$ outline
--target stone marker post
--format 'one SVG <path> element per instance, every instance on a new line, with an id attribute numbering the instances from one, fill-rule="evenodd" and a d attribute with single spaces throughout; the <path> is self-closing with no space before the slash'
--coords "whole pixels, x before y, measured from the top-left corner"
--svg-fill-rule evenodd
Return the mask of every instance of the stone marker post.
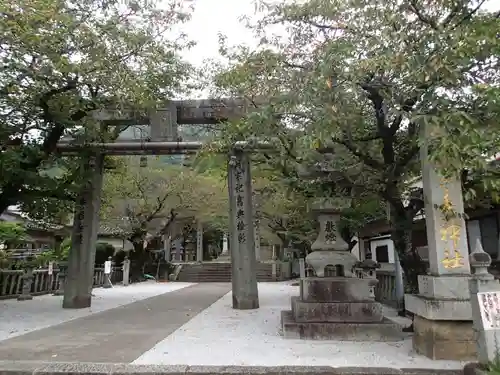
<path id="1" fill-rule="evenodd" d="M 165 261 L 169 263 L 171 262 L 171 249 L 172 245 L 171 242 L 171 238 L 166 234 L 164 234 L 163 237 L 164 255 Z"/>
<path id="2" fill-rule="evenodd" d="M 403 308 L 404 302 L 404 288 L 403 273 L 399 258 L 399 256 L 396 250 L 394 250 L 395 268 L 395 289 L 397 301 L 397 308 L 399 309 Z"/>
<path id="3" fill-rule="evenodd" d="M 24 273 L 22 277 L 22 288 L 21 293 L 17 298 L 18 301 L 22 301 L 31 300 L 34 298 L 31 294 L 31 288 L 33 280 L 33 268 L 30 264 L 26 268 Z"/>
<path id="4" fill-rule="evenodd" d="M 203 225 L 201 221 L 198 221 L 197 226 L 197 232 L 196 230 L 197 235 L 196 240 L 197 240 L 196 245 L 196 261 L 199 262 L 203 262 Z"/>
<path id="5" fill-rule="evenodd" d="M 416 352 L 433 359 L 463 360 L 475 357 L 475 343 L 473 338 L 470 296 L 468 285 L 470 277 L 467 237 L 464 216 L 464 209 L 461 184 L 458 178 L 443 178 L 428 160 L 426 144 L 421 150 L 423 185 L 427 239 L 428 243 L 429 271 L 427 275 L 418 275 L 419 295 L 405 295 L 405 308 L 414 314 L 414 327 L 413 346 Z"/>
<path id="6" fill-rule="evenodd" d="M 55 296 L 60 296 L 64 295 L 65 286 L 66 282 L 67 262 L 63 261 L 62 261 L 58 263 L 58 266 L 59 270 L 57 276 L 58 286 L 57 284 L 56 289 L 53 294 Z"/>
<path id="7" fill-rule="evenodd" d="M 228 163 L 228 184 L 230 208 L 230 232 L 231 250 L 232 284 L 233 308 L 238 309 L 254 309 L 259 308 L 259 302 L 257 285 L 256 270 L 255 244 L 253 212 L 251 175 L 249 155 L 241 149 L 234 149 Z"/>
<path id="8" fill-rule="evenodd" d="M 107 261 L 105 262 L 104 267 L 104 283 L 103 288 L 111 288 L 112 286 L 111 282 L 112 264 L 112 257 L 109 257 Z"/>
<path id="9" fill-rule="evenodd" d="M 48 264 L 48 270 L 49 282 L 48 289 L 49 293 L 52 292 L 53 288 L 54 278 L 54 262 L 52 261 L 51 260 Z"/>
<path id="10" fill-rule="evenodd" d="M 130 273 L 130 261 L 128 257 L 129 256 L 125 256 L 123 263 L 122 269 L 123 273 L 123 284 L 124 286 L 128 286 L 129 285 Z"/>
<path id="11" fill-rule="evenodd" d="M 481 364 L 487 365 L 490 362 L 498 360 L 500 348 L 500 284 L 488 271 L 491 261 L 490 255 L 483 250 L 480 240 L 477 238 L 474 252 L 470 256 L 470 263 L 473 270 L 473 275 L 469 283 L 471 299 L 471 305 L 473 321 L 473 328 L 476 339 L 477 349 L 477 358 Z"/>
<path id="12" fill-rule="evenodd" d="M 305 259 L 303 258 L 299 258 L 299 273 L 300 279 L 304 279 L 306 277 L 305 266 Z"/>
<path id="13" fill-rule="evenodd" d="M 271 270 L 272 280 L 275 281 L 276 281 L 278 277 L 277 274 L 277 266 L 276 262 L 273 262 L 271 266 Z"/>
<path id="14" fill-rule="evenodd" d="M 229 253 L 228 237 L 227 233 L 225 233 L 223 234 L 222 243 L 222 251 L 220 254 L 217 258 L 220 262 L 221 259 L 222 261 L 229 260 L 230 252 Z"/>

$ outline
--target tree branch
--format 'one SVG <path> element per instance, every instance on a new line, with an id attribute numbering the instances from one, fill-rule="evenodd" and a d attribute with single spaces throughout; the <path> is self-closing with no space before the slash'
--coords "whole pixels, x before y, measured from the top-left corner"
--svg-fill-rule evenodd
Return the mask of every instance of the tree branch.
<path id="1" fill-rule="evenodd" d="M 435 21 L 431 18 L 425 16 L 422 11 L 417 4 L 417 0 L 410 0 L 411 7 L 410 8 L 418 18 L 420 21 L 426 24 L 432 28 L 436 30 L 440 29 L 439 28 Z"/>
<path id="2" fill-rule="evenodd" d="M 386 169 L 383 163 L 373 158 L 369 155 L 362 152 L 350 141 L 344 139 L 340 139 L 332 137 L 331 139 L 334 143 L 342 145 L 347 148 L 349 152 L 359 159 L 366 165 L 376 170 L 382 171 Z"/>

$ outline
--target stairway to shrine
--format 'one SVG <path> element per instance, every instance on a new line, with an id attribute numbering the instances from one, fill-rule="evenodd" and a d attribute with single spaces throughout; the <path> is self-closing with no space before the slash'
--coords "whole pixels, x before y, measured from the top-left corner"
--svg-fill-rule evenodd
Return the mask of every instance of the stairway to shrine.
<path id="1" fill-rule="evenodd" d="M 197 283 L 204 282 L 231 282 L 231 263 L 227 262 L 205 262 L 201 263 L 187 263 L 183 264 L 176 281 L 187 282 L 193 282 Z M 259 263 L 257 265 L 257 280 L 260 282 L 265 282 L 278 281 L 279 277 L 273 278 L 272 265 L 271 263 Z"/>

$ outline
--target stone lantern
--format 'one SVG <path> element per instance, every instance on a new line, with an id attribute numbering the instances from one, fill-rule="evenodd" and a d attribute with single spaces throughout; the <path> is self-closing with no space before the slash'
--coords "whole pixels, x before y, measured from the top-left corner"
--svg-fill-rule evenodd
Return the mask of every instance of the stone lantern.
<path id="1" fill-rule="evenodd" d="M 311 209 L 316 214 L 320 226 L 317 239 L 311 246 L 312 252 L 306 256 L 306 262 L 314 271 L 314 275 L 305 275 L 300 281 L 300 296 L 292 298 L 290 311 L 282 311 L 281 318 L 282 330 L 285 338 L 318 339 L 334 339 L 359 341 L 393 341 L 402 339 L 401 327 L 384 317 L 382 305 L 374 300 L 374 290 L 377 282 L 375 270 L 379 265 L 373 261 L 360 262 L 349 250 L 349 246 L 341 237 L 338 226 L 342 210 L 350 207 L 351 198 L 325 198 L 313 203 Z M 323 150 L 323 161 L 316 164 L 312 172 L 310 168 L 303 175 L 317 178 L 318 183 L 339 188 L 343 178 L 330 167 L 333 156 L 332 150 Z M 354 272 L 358 272 L 359 278 Z"/>

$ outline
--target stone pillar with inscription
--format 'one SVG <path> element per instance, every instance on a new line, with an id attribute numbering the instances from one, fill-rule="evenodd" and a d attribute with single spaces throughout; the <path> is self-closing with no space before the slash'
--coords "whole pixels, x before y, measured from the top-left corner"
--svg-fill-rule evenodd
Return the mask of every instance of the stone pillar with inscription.
<path id="1" fill-rule="evenodd" d="M 433 359 L 463 360 L 474 357 L 476 352 L 472 328 L 472 320 L 469 287 L 470 270 L 461 181 L 457 178 L 443 178 L 429 161 L 427 155 L 427 144 L 421 150 L 423 187 L 425 206 L 425 217 L 428 246 L 429 270 L 427 275 L 419 275 L 419 295 L 405 295 L 405 309 L 414 314 L 414 326 L 413 347 L 418 353 Z"/>
<path id="2" fill-rule="evenodd" d="M 228 183 L 230 207 L 229 221 L 232 276 L 232 286 L 233 308 L 242 310 L 259 308 L 259 302 L 257 285 L 256 270 L 255 239 L 254 228 L 250 163 L 250 159 L 248 153 L 241 149 L 233 149 L 228 164 Z"/>
<path id="3" fill-rule="evenodd" d="M 203 226 L 201 222 L 202 221 L 198 221 L 197 226 L 197 234 L 196 253 L 196 261 L 198 262 L 202 262 L 203 260 Z"/>

